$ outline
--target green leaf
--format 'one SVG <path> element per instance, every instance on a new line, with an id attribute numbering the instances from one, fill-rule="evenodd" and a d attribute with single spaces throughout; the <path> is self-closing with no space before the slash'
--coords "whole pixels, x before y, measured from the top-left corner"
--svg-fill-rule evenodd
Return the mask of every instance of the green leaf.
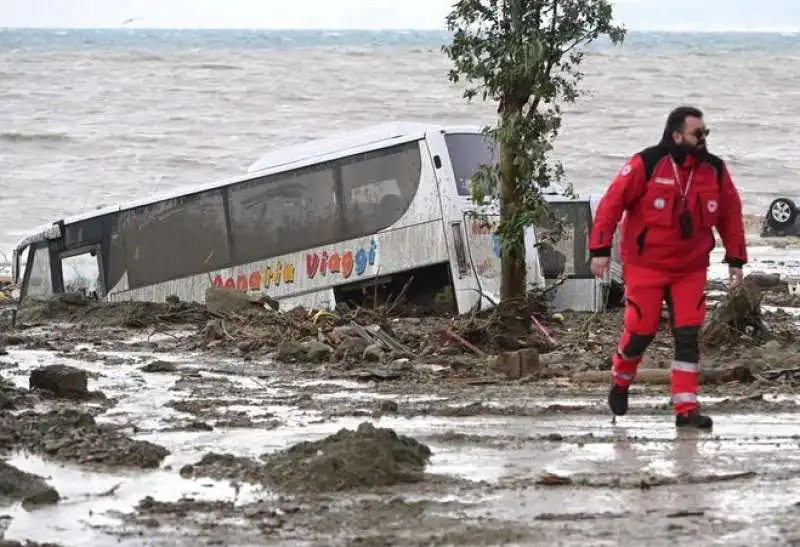
<path id="1" fill-rule="evenodd" d="M 542 232 L 546 239 L 556 241 L 563 233 L 560 220 L 553 215 L 540 190 L 564 179 L 563 165 L 549 157 L 561 127 L 561 106 L 578 100 L 581 93 L 579 85 L 583 77 L 580 67 L 585 58 L 586 47 L 603 36 L 613 44 L 622 44 L 626 30 L 614 23 L 612 6 L 610 0 L 457 0 L 446 18 L 447 29 L 452 33 L 452 42 L 441 49 L 453 65 L 447 76 L 452 83 L 464 85 L 464 97 L 468 100 L 478 97 L 498 103 L 498 117 L 496 126 L 484 128 L 484 133 L 500 150 L 498 165 L 481 167 L 470 179 L 471 198 L 479 208 L 499 201 L 501 218 L 497 231 L 500 237 L 503 280 L 501 291 L 503 299 L 521 297 L 526 289 L 525 279 L 508 272 L 525 270 L 524 232 L 525 226 L 547 227 Z M 574 195 L 573 185 L 567 184 L 567 193 Z"/>

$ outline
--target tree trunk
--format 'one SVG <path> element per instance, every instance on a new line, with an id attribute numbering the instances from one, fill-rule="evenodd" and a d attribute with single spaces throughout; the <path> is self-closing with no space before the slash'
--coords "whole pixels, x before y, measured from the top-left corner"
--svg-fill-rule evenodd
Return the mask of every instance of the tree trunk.
<path id="1" fill-rule="evenodd" d="M 526 293 L 526 267 L 524 239 L 524 229 L 520 226 L 516 228 L 517 222 L 509 223 L 507 221 L 514 218 L 521 207 L 518 177 L 515 162 L 515 151 L 505 143 L 501 142 L 499 167 L 500 173 L 500 210 L 501 224 L 506 227 L 506 244 L 502 245 L 501 256 L 501 301 L 507 301 L 523 297 Z M 503 116 L 507 121 L 510 116 L 508 112 L 503 112 Z M 516 112 L 511 115 L 522 115 Z M 514 225 L 515 229 L 508 229 Z"/>
<path id="2" fill-rule="evenodd" d="M 761 310 L 760 306 L 762 297 L 758 279 L 750 276 L 745 277 L 740 285 L 730 291 L 726 298 L 721 301 L 706 323 L 702 333 L 702 340 L 708 347 L 717 347 L 739 340 L 749 329 L 751 338 L 760 336 L 769 337 L 769 333 L 761 319 Z"/>

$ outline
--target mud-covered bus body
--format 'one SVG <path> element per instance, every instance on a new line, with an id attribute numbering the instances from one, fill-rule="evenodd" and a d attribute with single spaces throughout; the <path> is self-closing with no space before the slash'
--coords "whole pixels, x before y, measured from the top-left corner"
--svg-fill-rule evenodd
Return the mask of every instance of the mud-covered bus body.
<path id="1" fill-rule="evenodd" d="M 411 293 L 431 295 L 449 285 L 459 313 L 492 306 L 499 298 L 500 278 L 499 241 L 478 215 L 469 196 L 468 179 L 479 165 L 494 159 L 478 127 L 448 127 L 411 123 L 390 123 L 272 151 L 252 165 L 246 175 L 65 219 L 43 228 L 20 243 L 14 251 L 14 277 L 20 288 L 21 300 L 77 290 L 90 291 L 110 301 L 163 301 L 171 294 L 185 301 L 203 302 L 209 286 L 226 287 L 256 295 L 265 294 L 279 301 L 282 307 L 327 307 L 378 288 L 396 295 L 407 283 Z M 546 196 L 565 221 L 569 236 L 554 248 L 536 246 L 537 229 L 525 230 L 529 286 L 543 288 L 557 278 L 568 278 L 553 291 L 556 307 L 592 311 L 603 305 L 602 284 L 588 272 L 587 238 L 593 206 L 591 199 L 568 199 L 555 192 Z"/>

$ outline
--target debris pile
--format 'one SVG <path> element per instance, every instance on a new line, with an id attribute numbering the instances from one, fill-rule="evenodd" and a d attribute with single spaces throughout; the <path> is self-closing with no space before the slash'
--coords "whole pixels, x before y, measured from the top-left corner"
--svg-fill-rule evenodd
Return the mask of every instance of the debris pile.
<path id="1" fill-rule="evenodd" d="M 165 324 L 179 325 L 200 324 L 206 321 L 208 317 L 206 306 L 200 304 L 181 302 L 171 297 L 166 303 L 142 302 L 124 302 L 110 303 L 93 299 L 81 293 L 69 293 L 46 299 L 26 299 L 17 314 L 17 322 L 32 325 L 54 322 L 78 323 L 90 327 L 118 327 L 138 329 Z"/>
<path id="2" fill-rule="evenodd" d="M 478 314 L 461 317 L 424 315 L 413 317 L 393 315 L 390 308 L 371 310 L 340 305 L 333 311 L 298 308 L 282 312 L 244 294 L 224 289 L 212 288 L 207 291 L 208 312 L 213 318 L 203 328 L 204 349 L 235 347 L 245 353 L 276 350 L 278 359 L 287 362 L 325 362 L 333 359 L 374 362 L 397 358 L 426 356 L 445 347 L 457 348 L 449 353 L 467 353 L 483 358 L 492 352 L 534 347 L 546 352 L 552 349 L 554 342 L 541 323 L 547 315 L 543 304 L 532 299 L 504 304 L 494 309 Z"/>
<path id="3" fill-rule="evenodd" d="M 6 451 L 24 449 L 63 461 L 70 461 L 85 464 L 99 464 L 112 467 L 157 468 L 169 452 L 165 448 L 146 441 L 133 440 L 111 425 L 97 424 L 91 414 L 75 409 L 64 409 L 40 413 L 32 411 L 25 411 L 17 414 L 5 413 L 0 414 L 0 447 Z"/>
<path id="4" fill-rule="evenodd" d="M 278 312 L 278 303 L 269 297 L 257 298 L 234 290 L 212 287 L 207 290 L 205 305 L 184 303 L 171 296 L 164 304 L 135 302 L 113 303 L 93 301 L 81 295 L 65 295 L 45 301 L 30 302 L 20 312 L 18 323 L 69 321 L 77 323 L 76 328 L 96 327 L 139 328 L 152 327 L 153 332 L 181 326 L 194 326 L 196 334 L 176 342 L 175 349 L 199 350 L 222 355 L 238 354 L 246 359 L 265 355 L 283 363 L 314 364 L 346 371 L 366 367 L 365 377 L 385 379 L 415 375 L 413 364 L 441 365 L 451 374 L 482 377 L 495 376 L 516 380 L 531 375 L 542 378 L 582 372 L 609 370 L 609 354 L 617 342 L 622 319 L 620 309 L 611 309 L 604 313 L 552 313 L 540 294 L 514 302 L 505 302 L 493 309 L 461 316 L 431 315 L 429 309 L 417 316 L 396 315 L 399 306 L 389 305 L 370 309 L 340 304 L 333 310 L 310 310 L 299 308 Z M 709 301 L 712 308 L 704 335 L 704 360 L 777 340 L 786 345 L 793 344 L 798 327 L 790 313 L 765 311 L 761 303 L 779 301 L 790 296 L 780 277 L 753 273 L 733 292 L 712 282 L 708 288 L 722 295 L 720 302 Z M 666 310 L 660 331 L 641 368 L 667 368 L 671 360 L 672 343 Z M 376 367 L 393 368 L 376 372 Z"/>
<path id="5" fill-rule="evenodd" d="M 315 442 L 303 442 L 276 453 L 263 456 L 264 463 L 227 454 L 208 454 L 196 464 L 185 466 L 181 471 L 182 476 L 206 476 L 218 479 L 225 478 L 240 481 L 264 484 L 297 493 L 319 493 L 420 482 L 424 479 L 425 468 L 432 454 L 429 447 L 412 438 L 401 435 L 390 429 L 378 428 L 365 421 L 354 431 L 343 428 L 335 434 Z"/>

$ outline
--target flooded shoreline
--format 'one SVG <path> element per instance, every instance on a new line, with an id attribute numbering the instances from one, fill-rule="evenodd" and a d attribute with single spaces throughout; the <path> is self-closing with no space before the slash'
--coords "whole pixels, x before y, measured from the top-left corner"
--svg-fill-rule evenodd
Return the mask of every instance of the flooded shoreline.
<path id="1" fill-rule="evenodd" d="M 209 317 L 201 306 L 182 305 L 171 308 L 53 303 L 22 314 L 17 330 L 0 332 L 0 435 L 7 465 L 1 520 L 5 541 L 32 541 L 66 546 L 325 545 L 613 545 L 622 533 L 629 541 L 660 545 L 688 542 L 697 545 L 784 545 L 800 539 L 798 481 L 800 399 L 794 361 L 799 348 L 793 295 L 781 287 L 763 291 L 764 317 L 778 337 L 765 342 L 744 334 L 704 353 L 704 368 L 726 374 L 706 376 L 700 400 L 715 420 L 713 432 L 677 431 L 674 425 L 665 378 L 671 357 L 671 339 L 660 332 L 632 392 L 630 414 L 613 422 L 606 405 L 606 357 L 618 333 L 619 309 L 599 315 L 566 313 L 559 321 L 543 319 L 557 346 L 548 347 L 534 329 L 510 341 L 494 318 L 387 317 L 359 311 L 361 328 L 391 336 L 395 349 L 353 342 L 351 321 L 302 313 Z M 493 366 L 491 357 L 526 335 L 523 347 L 540 347 L 528 369 L 515 377 Z M 725 290 L 711 285 L 709 298 L 724 298 Z"/>

